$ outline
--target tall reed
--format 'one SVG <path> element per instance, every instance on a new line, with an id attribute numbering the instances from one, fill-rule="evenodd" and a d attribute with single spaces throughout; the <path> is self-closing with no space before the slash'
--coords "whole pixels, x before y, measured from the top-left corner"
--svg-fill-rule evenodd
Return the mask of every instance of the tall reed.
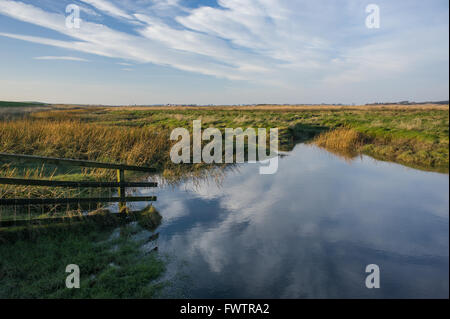
<path id="1" fill-rule="evenodd" d="M 360 133 L 353 129 L 345 127 L 341 127 L 334 130 L 328 131 L 318 135 L 313 142 L 317 145 L 324 148 L 337 151 L 343 151 L 354 152 L 360 149 L 364 145 L 365 137 Z"/>
<path id="2" fill-rule="evenodd" d="M 23 119 L 19 120 L 0 122 L 0 152 L 24 154 L 90 160 L 106 162 L 118 162 L 131 165 L 152 166 L 162 166 L 170 160 L 169 155 L 170 145 L 168 137 L 169 133 L 163 129 L 139 127 L 111 126 L 70 120 L 58 121 Z"/>

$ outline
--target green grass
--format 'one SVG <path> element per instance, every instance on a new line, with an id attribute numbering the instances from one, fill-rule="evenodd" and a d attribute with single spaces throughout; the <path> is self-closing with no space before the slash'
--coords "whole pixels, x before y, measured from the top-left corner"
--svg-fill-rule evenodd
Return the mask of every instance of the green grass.
<path id="1" fill-rule="evenodd" d="M 27 115 L 25 120 L 17 120 L 0 122 L 0 151 L 6 152 L 118 162 L 155 167 L 162 172 L 184 170 L 195 167 L 184 165 L 172 165 L 169 154 L 172 143 L 168 136 L 171 130 L 177 127 L 192 128 L 192 122 L 198 119 L 202 120 L 203 128 L 216 127 L 220 129 L 241 127 L 266 128 L 279 128 L 280 150 L 288 151 L 299 141 L 312 141 L 318 134 L 342 127 L 350 128 L 362 134 L 365 145 L 357 150 L 374 157 L 430 171 L 448 172 L 449 158 L 449 114 L 448 107 L 413 106 L 397 107 L 363 107 L 331 108 L 324 107 L 308 108 L 296 107 L 284 108 L 270 107 L 265 109 L 212 107 L 194 108 L 113 108 L 97 107 L 39 112 Z M 77 174 L 81 178 L 80 172 L 73 171 L 66 174 Z"/>
<path id="2" fill-rule="evenodd" d="M 45 166 L 44 165 L 36 167 L 36 163 L 24 163 L 12 165 L 6 164 L 2 166 L 0 162 L 0 176 L 12 178 L 39 179 L 45 179 L 67 181 L 97 181 L 98 179 L 87 171 L 78 168 L 68 167 L 61 167 L 57 168 L 51 165 Z M 117 189 L 101 188 L 76 188 L 54 187 L 19 186 L 9 185 L 0 185 L 0 198 L 46 198 L 99 197 L 108 197 L 115 193 Z M 62 205 L 32 206 L 19 206 L 15 207 L 11 206 L 0 207 L 0 220 L 26 219 L 39 217 L 46 218 L 60 216 L 65 216 L 69 213 L 73 213 L 79 210 L 90 210 L 100 207 L 94 204 L 66 204 Z"/>
<path id="3" fill-rule="evenodd" d="M 449 113 L 448 108 L 429 108 L 425 107 L 379 108 L 362 107 L 337 109 L 323 108 L 292 108 L 282 109 L 270 108 L 262 110 L 247 108 L 203 108 L 128 109 L 124 108 L 116 109 L 97 108 L 78 110 L 69 113 L 65 112 L 44 112 L 33 115 L 40 118 L 57 119 L 69 116 L 90 123 L 96 123 L 108 126 L 139 127 L 148 128 L 152 130 L 163 129 L 172 129 L 178 127 L 192 128 L 192 120 L 201 119 L 203 127 L 232 128 L 242 127 L 267 128 L 279 127 L 280 133 L 280 149 L 289 150 L 298 141 L 309 141 L 322 132 L 345 126 L 354 129 L 365 136 L 366 145 L 360 150 L 364 153 L 382 160 L 388 160 L 427 170 L 448 172 L 449 159 Z"/>
<path id="4" fill-rule="evenodd" d="M 116 110 L 95 111 L 91 110 L 83 110 L 79 112 L 69 114 L 74 118 L 82 119 L 83 121 L 96 122 L 108 125 L 173 128 L 178 127 L 192 127 L 192 120 L 201 119 L 204 127 L 214 126 L 218 128 L 253 127 L 278 127 L 285 130 L 294 129 L 298 125 L 313 127 L 319 127 L 331 128 L 346 125 L 373 136 L 382 137 L 389 136 L 413 138 L 417 138 L 429 141 L 448 141 L 448 110 L 423 110 L 417 109 L 389 110 L 376 110 L 370 111 L 366 110 L 301 110 L 297 111 L 283 110 L 276 111 L 264 110 L 214 110 L 208 109 L 200 110 L 196 109 L 176 110 L 129 110 L 124 109 Z M 46 117 L 50 118 L 64 114 L 64 112 L 46 112 Z"/>
<path id="5" fill-rule="evenodd" d="M 35 106 L 44 105 L 43 103 L 35 102 L 18 102 L 4 101 L 0 101 L 0 108 L 3 107 L 26 107 Z"/>
<path id="6" fill-rule="evenodd" d="M 118 238 L 110 239 L 112 230 L 101 230 L 95 225 L 84 224 L 80 227 L 53 227 L 48 231 L 32 236 L 32 240 L 24 239 L 0 244 L 0 298 L 152 298 L 164 284 L 151 283 L 164 272 L 164 264 L 154 252 L 146 255 L 139 249 L 143 243 L 132 239 L 133 235 L 142 230 L 139 226 L 123 226 Z M 68 275 L 65 270 L 68 264 L 76 264 L 80 267 L 81 289 L 68 289 L 65 285 L 65 280 Z"/>

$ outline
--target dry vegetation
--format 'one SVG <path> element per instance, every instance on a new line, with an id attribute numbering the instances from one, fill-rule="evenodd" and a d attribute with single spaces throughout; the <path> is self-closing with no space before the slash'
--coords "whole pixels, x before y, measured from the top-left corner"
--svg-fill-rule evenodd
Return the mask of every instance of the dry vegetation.
<path id="1" fill-rule="evenodd" d="M 167 130 L 148 130 L 136 127 L 113 127 L 91 123 L 85 123 L 75 120 L 64 120 L 58 121 L 25 119 L 21 120 L 0 122 L 0 148 L 2 152 L 11 153 L 47 156 L 92 160 L 106 162 L 117 162 L 143 166 L 156 164 L 167 161 L 167 151 L 169 147 Z"/>
<path id="2" fill-rule="evenodd" d="M 70 120 L 79 110 L 56 113 L 56 117 L 48 119 L 39 114 L 34 118 L 0 121 L 0 152 L 6 153 L 34 155 L 63 158 L 68 158 L 151 167 L 155 168 L 160 171 L 168 182 L 175 182 L 183 175 L 196 177 L 201 175 L 202 169 L 209 166 L 198 164 L 194 166 L 182 165 L 174 165 L 170 159 L 170 149 L 173 142 L 169 141 L 170 131 L 164 128 L 147 129 L 142 127 L 112 126 L 95 123 L 83 122 L 78 119 Z M 32 163 L 0 163 L 0 177 L 17 177 L 29 179 L 68 180 L 115 180 L 116 174 L 115 170 L 80 168 L 73 167 L 37 166 Z M 86 190 L 64 188 L 4 185 L 0 185 L 0 197 L 4 198 L 69 197 L 88 195 L 94 195 L 100 190 Z M 139 173 L 127 172 L 128 178 L 138 178 Z"/>
<path id="3" fill-rule="evenodd" d="M 367 154 L 379 159 L 400 163 L 420 169 L 442 172 L 448 172 L 448 151 L 441 145 L 414 138 L 406 138 L 372 137 L 364 134 L 352 128 L 344 127 L 321 133 L 311 141 L 313 143 L 327 150 L 348 160 L 353 158 L 359 154 Z"/>
<path id="4" fill-rule="evenodd" d="M 364 135 L 360 133 L 353 129 L 345 127 L 344 127 L 322 133 L 317 136 L 313 141 L 317 145 L 324 148 L 336 151 L 349 151 L 349 152 L 360 149 L 364 145 L 365 141 Z"/>

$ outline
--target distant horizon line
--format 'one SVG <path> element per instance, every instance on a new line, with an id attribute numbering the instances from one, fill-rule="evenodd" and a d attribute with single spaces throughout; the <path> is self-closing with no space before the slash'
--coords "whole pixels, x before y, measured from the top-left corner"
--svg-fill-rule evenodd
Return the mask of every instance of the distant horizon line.
<path id="1" fill-rule="evenodd" d="M 406 100 L 394 102 L 375 102 L 359 104 L 357 103 L 244 103 L 222 104 L 216 104 L 212 103 L 208 104 L 184 103 L 167 103 L 145 104 L 113 104 L 91 103 L 60 103 L 58 102 L 52 103 L 36 101 L 6 101 L 0 100 L 3 103 L 24 103 L 48 105 L 67 105 L 90 106 L 107 106 L 114 107 L 133 106 L 137 107 L 156 106 L 227 106 L 270 106 L 268 105 L 277 106 L 302 106 L 300 105 L 309 106 L 345 106 L 368 105 L 409 105 L 432 104 L 444 105 L 449 104 L 449 100 L 432 100 L 419 102 Z"/>

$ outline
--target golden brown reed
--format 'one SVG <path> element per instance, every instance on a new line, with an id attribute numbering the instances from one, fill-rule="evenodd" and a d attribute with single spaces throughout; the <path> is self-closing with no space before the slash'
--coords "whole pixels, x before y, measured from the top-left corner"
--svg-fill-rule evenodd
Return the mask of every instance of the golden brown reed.
<path id="1" fill-rule="evenodd" d="M 350 128 L 345 127 L 341 127 L 321 134 L 316 137 L 313 142 L 317 145 L 324 148 L 333 150 L 356 151 L 364 145 L 365 140 L 363 135 L 355 130 Z"/>
<path id="2" fill-rule="evenodd" d="M 22 119 L 21 120 L 0 122 L 0 152 L 25 154 L 89 160 L 147 166 L 159 165 L 167 159 L 169 147 L 168 138 L 168 132 L 162 129 L 156 130 L 137 127 L 106 126 L 93 123 L 83 123 L 78 121 L 64 120 L 59 121 Z"/>

